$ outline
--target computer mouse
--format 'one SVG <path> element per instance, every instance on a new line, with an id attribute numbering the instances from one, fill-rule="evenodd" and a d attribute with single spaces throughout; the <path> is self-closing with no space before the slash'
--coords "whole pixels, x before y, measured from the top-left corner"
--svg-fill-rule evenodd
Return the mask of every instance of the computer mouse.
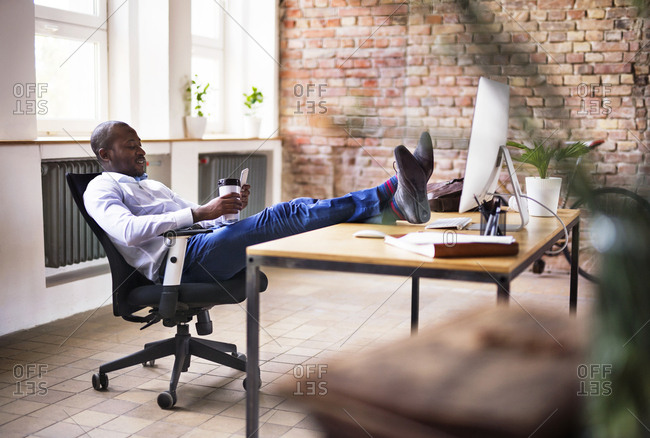
<path id="1" fill-rule="evenodd" d="M 365 230 L 360 230 L 354 233 L 353 235 L 354 237 L 363 238 L 384 238 L 386 235 L 386 233 L 377 230 L 367 229 Z"/>

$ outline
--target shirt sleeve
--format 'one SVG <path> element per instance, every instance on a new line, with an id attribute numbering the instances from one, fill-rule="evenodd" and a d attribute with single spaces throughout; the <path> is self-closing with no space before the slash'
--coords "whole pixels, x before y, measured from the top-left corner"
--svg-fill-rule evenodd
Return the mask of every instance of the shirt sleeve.
<path id="1" fill-rule="evenodd" d="M 168 231 L 193 225 L 191 206 L 183 204 L 184 208 L 177 211 L 159 214 L 137 216 L 132 213 L 122 199 L 122 191 L 117 183 L 97 178 L 91 181 L 84 195 L 84 204 L 89 214 L 108 235 L 116 241 L 128 246 L 139 245 Z"/>
<path id="2" fill-rule="evenodd" d="M 169 195 L 173 200 L 177 204 L 185 208 L 189 208 L 191 209 L 199 207 L 201 205 L 186 200 L 181 197 L 170 189 L 166 187 L 164 188 L 169 191 Z M 207 220 L 196 222 L 206 229 L 218 226 L 223 224 L 223 217 L 219 217 L 219 218 L 211 220 Z"/>

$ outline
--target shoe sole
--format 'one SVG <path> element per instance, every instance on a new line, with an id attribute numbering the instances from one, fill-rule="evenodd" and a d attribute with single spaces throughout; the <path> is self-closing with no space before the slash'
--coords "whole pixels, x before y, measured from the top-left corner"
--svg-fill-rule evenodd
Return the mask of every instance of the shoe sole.
<path id="1" fill-rule="evenodd" d="M 434 162 L 433 153 L 432 140 L 428 132 L 424 131 L 421 135 L 417 146 L 415 151 L 413 155 L 416 159 L 425 173 L 428 181 L 433 172 L 434 168 Z M 431 158 L 430 169 L 428 169 L 429 164 L 420 162 L 425 160 L 424 155 L 419 152 L 426 149 L 427 150 L 431 150 Z M 427 169 L 425 171 L 425 164 Z"/>
<path id="2" fill-rule="evenodd" d="M 398 177 L 398 191 L 400 191 L 400 185 L 402 188 L 401 192 L 410 199 L 415 201 L 416 208 L 414 213 L 416 217 L 406 217 L 407 220 L 412 223 L 426 223 L 430 218 L 431 213 L 426 192 L 426 175 L 415 158 L 413 157 L 415 168 L 422 172 L 420 184 L 422 186 L 422 190 L 418 190 L 412 182 L 413 175 L 409 175 L 409 178 L 405 181 Z M 401 147 L 399 145 L 395 151 L 394 155 L 398 169 L 404 169 L 402 158 L 402 156 L 396 152 Z M 402 213 L 406 216 L 407 212 L 402 208 Z M 401 148 L 406 149 L 403 145 Z M 404 173 L 400 171 L 399 173 Z"/>

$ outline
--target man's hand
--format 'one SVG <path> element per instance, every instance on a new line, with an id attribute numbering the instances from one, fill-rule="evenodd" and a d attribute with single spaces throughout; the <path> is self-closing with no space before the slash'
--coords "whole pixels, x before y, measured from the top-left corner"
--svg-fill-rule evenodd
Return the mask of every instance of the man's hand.
<path id="1" fill-rule="evenodd" d="M 242 186 L 240 195 L 241 201 L 243 205 L 242 209 L 247 207 L 246 206 L 248 205 L 248 201 L 250 194 L 250 184 L 246 184 Z"/>
<path id="2" fill-rule="evenodd" d="M 229 193 L 227 194 L 213 199 L 209 202 L 194 209 L 192 209 L 192 213 L 194 222 L 217 219 L 219 217 L 225 214 L 236 214 L 246 206 L 240 198 L 240 194 L 236 193 Z M 246 195 L 246 204 L 247 200 L 248 195 Z"/>

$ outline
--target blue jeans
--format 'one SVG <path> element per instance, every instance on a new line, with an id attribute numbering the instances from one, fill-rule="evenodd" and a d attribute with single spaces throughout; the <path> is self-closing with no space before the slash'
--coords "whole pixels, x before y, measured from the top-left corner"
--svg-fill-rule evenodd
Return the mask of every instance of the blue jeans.
<path id="1" fill-rule="evenodd" d="M 320 200 L 308 198 L 300 198 L 270 206 L 257 214 L 230 225 L 218 227 L 211 233 L 195 235 L 189 239 L 182 282 L 211 282 L 229 279 L 246 267 L 246 248 L 252 245 L 344 222 L 355 222 L 374 221 L 388 205 L 390 201 L 381 202 L 377 187 L 350 193 L 338 198 Z"/>

